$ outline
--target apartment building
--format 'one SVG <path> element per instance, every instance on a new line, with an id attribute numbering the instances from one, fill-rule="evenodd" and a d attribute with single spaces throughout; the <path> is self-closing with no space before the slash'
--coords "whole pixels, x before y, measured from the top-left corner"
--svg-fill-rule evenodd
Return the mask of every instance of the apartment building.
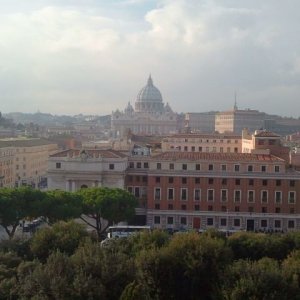
<path id="1" fill-rule="evenodd" d="M 8 147 L 0 147 L 0 187 L 13 187 L 15 183 L 14 180 L 14 148 L 12 147 L 6 146 Z"/>
<path id="2" fill-rule="evenodd" d="M 37 188 L 46 174 L 47 164 L 49 155 L 57 151 L 57 145 L 42 139 L 22 139 L 4 139 L 0 140 L 0 150 L 3 154 L 1 160 L 6 160 L 6 170 L 2 176 L 6 176 L 2 180 L 3 186 L 7 186 L 14 187 L 12 186 L 30 185 Z M 2 163 L 2 169 L 3 167 L 3 161 Z"/>

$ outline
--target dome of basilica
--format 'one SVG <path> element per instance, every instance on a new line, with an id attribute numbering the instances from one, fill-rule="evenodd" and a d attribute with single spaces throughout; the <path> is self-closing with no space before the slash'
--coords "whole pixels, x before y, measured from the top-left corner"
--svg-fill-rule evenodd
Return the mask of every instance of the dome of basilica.
<path id="1" fill-rule="evenodd" d="M 136 111 L 141 112 L 146 112 L 150 113 L 157 112 L 163 112 L 164 108 L 164 106 L 162 96 L 159 90 L 153 85 L 153 81 L 152 80 L 151 75 L 150 75 L 147 82 L 147 85 L 141 89 L 137 96 L 135 107 Z"/>
<path id="2" fill-rule="evenodd" d="M 160 91 L 153 85 L 153 81 L 152 80 L 151 75 L 150 75 L 147 82 L 147 85 L 141 89 L 137 96 L 137 100 L 135 101 L 146 102 L 150 101 L 150 102 L 154 101 L 161 102 L 163 101 L 162 98 Z"/>

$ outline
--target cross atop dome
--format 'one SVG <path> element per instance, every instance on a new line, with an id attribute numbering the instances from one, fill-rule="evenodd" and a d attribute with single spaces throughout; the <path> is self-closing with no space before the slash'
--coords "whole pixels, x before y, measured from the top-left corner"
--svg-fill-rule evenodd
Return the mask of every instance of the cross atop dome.
<path id="1" fill-rule="evenodd" d="M 153 81 L 150 73 L 147 83 L 148 86 L 153 86 Z"/>

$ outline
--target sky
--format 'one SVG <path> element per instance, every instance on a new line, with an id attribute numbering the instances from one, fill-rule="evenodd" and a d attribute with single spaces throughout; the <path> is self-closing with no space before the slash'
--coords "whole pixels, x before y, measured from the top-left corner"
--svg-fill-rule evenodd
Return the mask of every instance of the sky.
<path id="1" fill-rule="evenodd" d="M 235 95 L 239 109 L 255 109 L 272 114 L 300 117 L 300 0 L 242 0 L 62 0 L 0 0 L 0 112 L 41 112 L 61 115 L 86 114 L 101 115 L 108 114 L 117 109 L 123 110 L 128 102 L 134 103 L 139 90 L 145 85 L 150 73 L 155 86 L 161 91 L 164 100 L 177 112 L 197 112 L 230 110 L 233 106 Z"/>

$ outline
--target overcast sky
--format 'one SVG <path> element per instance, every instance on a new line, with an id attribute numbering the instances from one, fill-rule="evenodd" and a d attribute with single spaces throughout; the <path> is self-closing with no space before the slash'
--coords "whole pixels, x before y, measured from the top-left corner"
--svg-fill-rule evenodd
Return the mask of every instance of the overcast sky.
<path id="1" fill-rule="evenodd" d="M 129 100 L 133 105 L 139 90 L 145 85 L 150 72 L 156 86 L 160 89 L 164 100 L 177 112 L 198 112 L 216 110 L 227 110 L 233 107 L 235 90 L 239 108 L 248 108 L 288 116 L 300 117 L 300 0 L 294 0 L 185 0 L 8 0 L 0 0 L 0 111 L 5 113 L 14 111 L 31 112 L 41 111 L 56 114 L 105 114 L 117 109 L 124 109 Z"/>

